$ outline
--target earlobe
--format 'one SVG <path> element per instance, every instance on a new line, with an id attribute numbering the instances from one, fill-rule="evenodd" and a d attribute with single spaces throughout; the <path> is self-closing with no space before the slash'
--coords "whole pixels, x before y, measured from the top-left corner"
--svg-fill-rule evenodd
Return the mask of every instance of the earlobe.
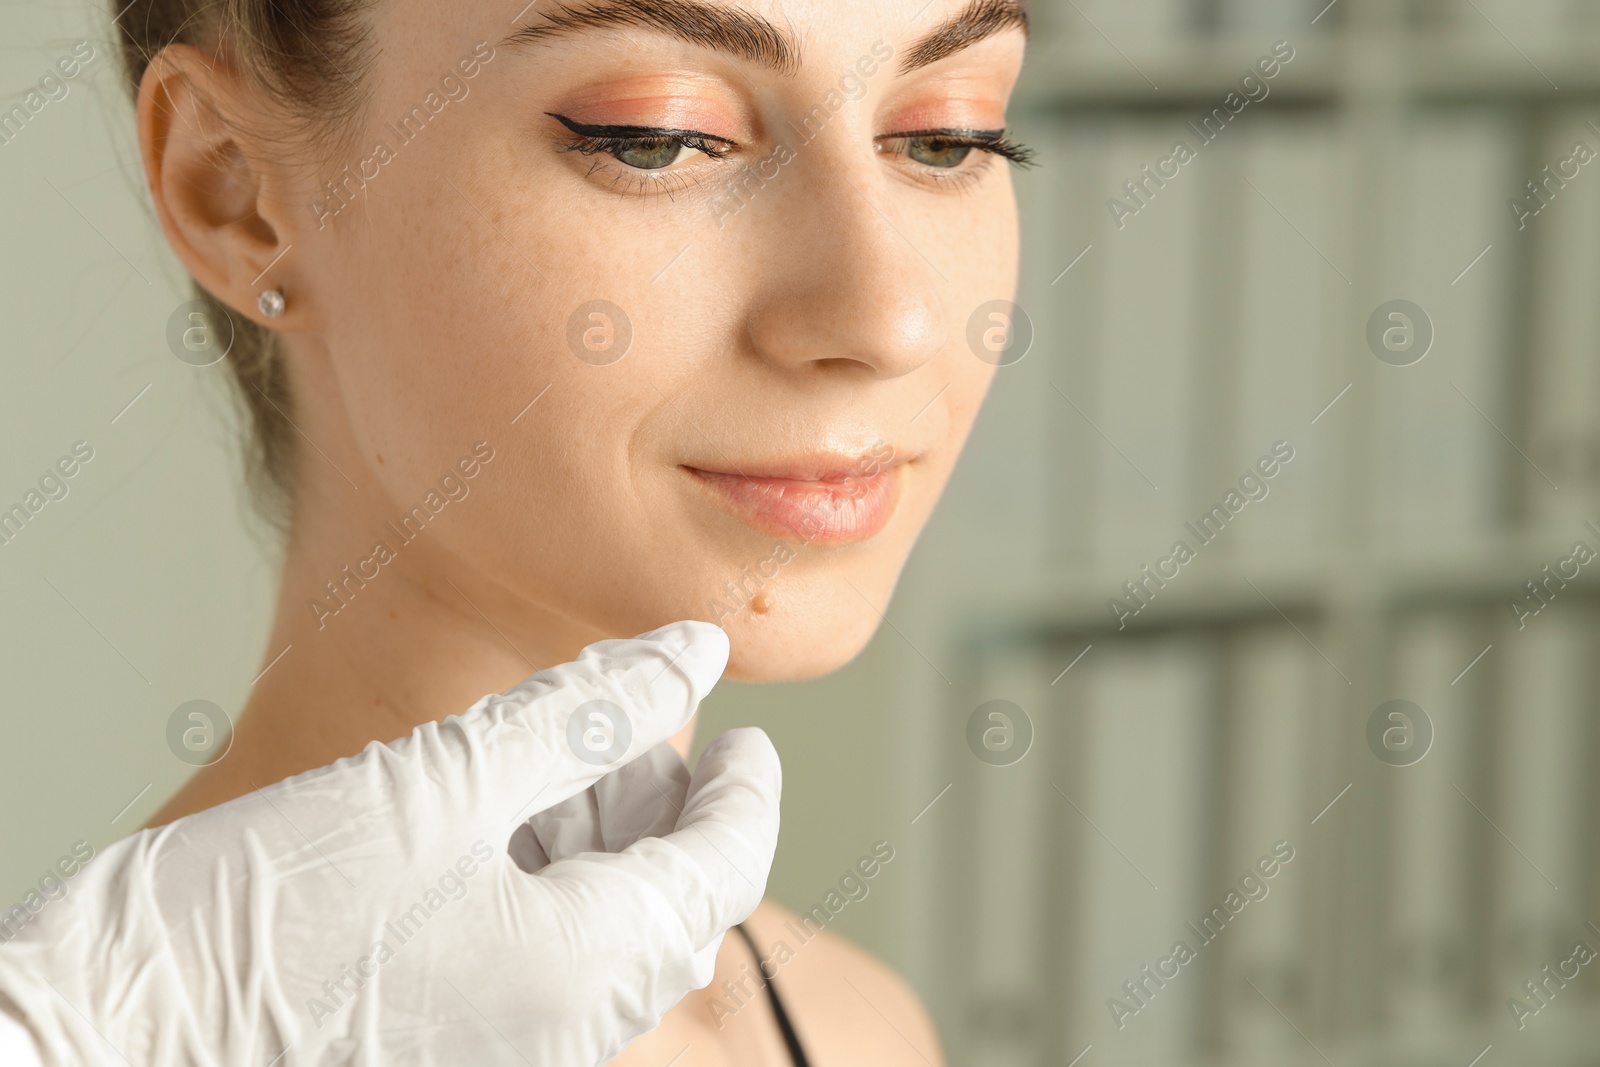
<path id="1" fill-rule="evenodd" d="M 144 73 L 137 99 L 139 143 L 148 187 L 167 239 L 195 280 L 238 312 L 259 322 L 269 317 L 258 299 L 262 291 L 284 288 L 293 266 L 283 261 L 290 244 L 262 212 L 269 176 L 262 172 L 261 155 L 250 150 L 249 85 L 232 68 L 187 45 L 173 45 L 160 52 Z M 292 315 L 282 308 L 271 324 L 277 329 L 297 327 Z"/>

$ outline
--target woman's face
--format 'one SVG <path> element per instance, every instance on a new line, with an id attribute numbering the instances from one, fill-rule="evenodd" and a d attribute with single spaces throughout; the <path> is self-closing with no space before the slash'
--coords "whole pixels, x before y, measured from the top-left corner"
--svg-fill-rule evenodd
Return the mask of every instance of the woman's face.
<path id="1" fill-rule="evenodd" d="M 450 559 L 518 597 L 602 634 L 629 635 L 684 617 L 721 622 L 732 638 L 731 676 L 756 679 L 813 676 L 848 662 L 874 633 L 906 557 L 948 478 L 994 370 L 969 344 L 969 322 L 1014 293 L 1018 234 L 1005 143 L 969 147 L 1000 130 L 1024 49 L 1020 17 L 1004 3 L 931 0 L 683 0 L 445 4 L 433 0 L 386 0 L 371 7 L 373 60 L 361 77 L 370 102 L 344 157 L 325 154 L 294 218 L 292 280 L 316 343 L 292 350 L 325 352 L 340 414 L 392 516 L 406 512 L 482 440 L 495 454 L 473 480 L 471 499 L 429 526 Z"/>

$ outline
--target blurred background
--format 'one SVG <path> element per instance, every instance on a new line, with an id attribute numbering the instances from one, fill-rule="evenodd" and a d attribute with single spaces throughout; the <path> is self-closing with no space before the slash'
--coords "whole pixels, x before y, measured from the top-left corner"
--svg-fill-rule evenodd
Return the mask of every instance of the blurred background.
<path id="1" fill-rule="evenodd" d="M 888 959 L 925 995 L 956 1065 L 1559 1065 L 1600 1063 L 1593 952 L 1600 951 L 1595 725 L 1600 446 L 1600 1 L 1578 0 L 1035 0 L 1032 55 L 1013 121 L 1043 165 L 1020 175 L 1025 254 L 1012 347 L 956 478 L 867 653 L 839 674 L 804 685 L 721 687 L 707 705 L 702 737 L 748 721 L 766 726 L 786 758 L 785 827 L 771 893 L 803 911 L 881 840 L 896 856 L 832 925 Z M 273 591 L 272 545 L 242 499 L 231 410 L 217 376 L 171 358 L 167 319 L 188 294 L 146 206 L 104 14 L 79 3 L 0 10 L 0 87 L 8 107 L 83 40 L 94 58 L 1 148 L 0 497 L 7 506 L 81 439 L 95 455 L 1 557 L 0 908 L 9 907 L 80 839 L 102 845 L 135 829 L 187 775 L 164 740 L 172 709 L 193 698 L 236 709 L 260 668 Z"/>

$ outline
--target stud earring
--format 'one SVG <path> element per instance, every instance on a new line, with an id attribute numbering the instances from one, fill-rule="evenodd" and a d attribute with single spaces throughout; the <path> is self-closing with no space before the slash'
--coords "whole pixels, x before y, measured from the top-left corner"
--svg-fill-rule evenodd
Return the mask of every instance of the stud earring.
<path id="1" fill-rule="evenodd" d="M 286 308 L 286 300 L 285 295 L 281 289 L 274 288 L 261 292 L 258 296 L 258 308 L 263 317 L 272 318 L 280 316 Z"/>

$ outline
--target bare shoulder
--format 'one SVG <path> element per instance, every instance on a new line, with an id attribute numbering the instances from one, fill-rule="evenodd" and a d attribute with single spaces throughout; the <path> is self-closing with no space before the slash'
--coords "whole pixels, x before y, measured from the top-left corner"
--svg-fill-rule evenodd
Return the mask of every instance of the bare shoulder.
<path id="1" fill-rule="evenodd" d="M 776 903 L 764 901 L 745 925 L 759 948 L 809 1056 L 817 1065 L 871 1062 L 882 1067 L 904 1064 L 923 1067 L 945 1063 L 938 1035 L 919 997 L 897 973 L 849 940 Z"/>

